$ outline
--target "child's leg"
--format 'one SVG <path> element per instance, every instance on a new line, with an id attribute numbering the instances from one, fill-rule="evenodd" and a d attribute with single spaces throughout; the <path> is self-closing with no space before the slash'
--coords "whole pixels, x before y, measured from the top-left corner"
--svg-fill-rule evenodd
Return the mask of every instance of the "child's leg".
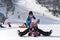
<path id="1" fill-rule="evenodd" d="M 40 36 L 40 33 L 37 35 Z"/>
<path id="2" fill-rule="evenodd" d="M 43 36 L 50 36 L 52 32 L 52 30 L 48 31 L 50 32 L 45 32 L 44 31 Z"/>
<path id="3" fill-rule="evenodd" d="M 28 36 L 31 36 L 32 34 L 33 33 L 28 33 Z"/>
<path id="4" fill-rule="evenodd" d="M 53 32 L 52 31 L 51 29 L 49 32 L 46 32 L 40 29 L 38 29 L 39 33 L 42 34 L 44 35 L 42 36 L 51 36 L 49 35 Z"/>
<path id="5" fill-rule="evenodd" d="M 21 32 L 18 30 L 19 33 L 18 34 L 19 36 L 23 36 L 29 32 L 29 29 L 24 30 L 26 31 Z"/>

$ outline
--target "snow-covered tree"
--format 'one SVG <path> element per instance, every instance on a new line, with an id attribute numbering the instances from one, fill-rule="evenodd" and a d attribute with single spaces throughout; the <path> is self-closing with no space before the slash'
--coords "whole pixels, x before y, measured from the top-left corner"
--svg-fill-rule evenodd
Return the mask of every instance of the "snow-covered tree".
<path id="1" fill-rule="evenodd" d="M 4 3 L 6 7 L 6 18 L 7 16 L 9 11 L 13 13 L 11 14 L 14 14 L 15 8 L 15 3 L 18 1 L 14 0 L 1 0 L 3 4 Z"/>

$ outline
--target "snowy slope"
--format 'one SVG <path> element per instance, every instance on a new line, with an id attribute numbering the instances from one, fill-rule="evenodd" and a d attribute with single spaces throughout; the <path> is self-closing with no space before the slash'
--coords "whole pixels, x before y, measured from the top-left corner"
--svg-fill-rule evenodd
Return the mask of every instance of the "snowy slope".
<path id="1" fill-rule="evenodd" d="M 58 18 L 54 16 L 52 16 L 52 15 L 48 10 L 47 8 L 40 6 L 42 5 L 36 4 L 36 0 L 19 0 L 17 4 L 16 2 L 15 8 L 16 8 L 14 13 L 16 14 L 12 15 L 12 12 L 9 12 L 8 17 L 9 18 L 5 21 L 5 25 L 7 22 L 16 23 L 22 24 L 26 21 L 29 11 L 32 10 L 37 19 L 40 19 L 40 24 L 60 24 L 60 18 Z M 6 7 L 0 7 L 0 12 L 4 13 L 5 16 L 6 14 Z M 20 14 L 20 19 L 18 19 L 18 17 Z M 44 15 L 44 16 L 43 17 L 43 15 Z"/>
<path id="2" fill-rule="evenodd" d="M 19 0 L 17 4 L 16 2 L 16 9 L 14 13 L 16 14 L 12 15 L 11 13 L 8 14 L 8 18 L 5 22 L 5 23 L 9 22 L 14 23 L 21 23 L 21 24 L 25 22 L 27 18 L 29 11 L 32 10 L 37 19 L 40 19 L 40 24 L 60 24 L 60 19 L 54 16 L 52 16 L 52 15 L 48 10 L 47 8 L 40 6 L 42 5 L 36 4 L 36 0 Z M 20 19 L 18 19 L 18 15 L 20 15 Z M 44 16 L 43 17 L 43 15 L 44 15 Z M 16 19 L 17 19 L 17 20 L 16 21 Z"/>

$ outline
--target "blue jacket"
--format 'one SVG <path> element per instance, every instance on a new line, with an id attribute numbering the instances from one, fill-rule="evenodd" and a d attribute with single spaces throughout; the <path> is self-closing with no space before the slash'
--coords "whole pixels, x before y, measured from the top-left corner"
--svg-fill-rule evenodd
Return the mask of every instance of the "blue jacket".
<path id="1" fill-rule="evenodd" d="M 29 15 L 26 21 L 26 25 L 28 29 L 30 26 L 31 20 L 32 18 L 36 18 L 34 16 L 31 18 L 30 19 Z"/>

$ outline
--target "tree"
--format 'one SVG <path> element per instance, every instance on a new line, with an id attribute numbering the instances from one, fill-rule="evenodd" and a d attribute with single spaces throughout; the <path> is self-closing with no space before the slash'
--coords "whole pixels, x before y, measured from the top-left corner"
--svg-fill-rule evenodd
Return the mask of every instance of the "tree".
<path id="1" fill-rule="evenodd" d="M 4 4 L 5 2 L 6 8 L 6 19 L 9 11 L 10 11 L 14 14 L 15 9 L 15 5 L 12 0 L 2 0 L 3 2 Z"/>

